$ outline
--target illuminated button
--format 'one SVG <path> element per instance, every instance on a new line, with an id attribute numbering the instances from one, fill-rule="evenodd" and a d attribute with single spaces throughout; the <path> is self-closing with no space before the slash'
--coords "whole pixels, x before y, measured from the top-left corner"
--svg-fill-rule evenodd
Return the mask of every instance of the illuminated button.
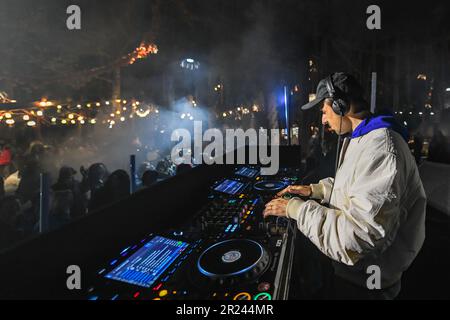
<path id="1" fill-rule="evenodd" d="M 172 294 L 175 295 L 177 294 L 177 291 L 173 291 Z"/>
<path id="2" fill-rule="evenodd" d="M 243 197 L 244 199 L 244 194 L 242 194 L 238 197 L 242 199 Z"/>
<path id="3" fill-rule="evenodd" d="M 133 295 L 133 299 L 134 297 L 135 299 L 139 297 L 140 293 L 141 292 L 137 292 Z"/>
<path id="4" fill-rule="evenodd" d="M 229 295 L 229 293 L 225 293 L 224 296 L 224 297 L 228 297 Z"/>
<path id="5" fill-rule="evenodd" d="M 215 291 L 212 296 L 215 297 L 217 296 L 217 293 Z"/>
<path id="6" fill-rule="evenodd" d="M 267 291 L 270 289 L 270 284 L 266 282 L 263 282 L 259 284 L 258 287 L 258 291 L 262 292 Z"/>
<path id="7" fill-rule="evenodd" d="M 251 295 L 249 293 L 245 292 L 240 292 L 242 293 L 239 293 L 235 296 L 234 296 L 233 300 L 251 300 Z"/>
<path id="8" fill-rule="evenodd" d="M 168 293 L 168 291 L 166 290 L 161 290 L 159 293 L 159 297 L 163 297 L 167 295 Z"/>
<path id="9" fill-rule="evenodd" d="M 152 300 L 161 300 L 161 298 L 157 297 Z"/>
<path id="10" fill-rule="evenodd" d="M 254 298 L 254 300 L 272 300 L 272 296 L 268 293 L 267 292 L 263 292 L 259 294 L 257 294 Z"/>
<path id="11" fill-rule="evenodd" d="M 161 282 L 160 284 L 159 284 L 152 289 L 155 291 L 157 291 L 161 288 L 162 284 Z"/>

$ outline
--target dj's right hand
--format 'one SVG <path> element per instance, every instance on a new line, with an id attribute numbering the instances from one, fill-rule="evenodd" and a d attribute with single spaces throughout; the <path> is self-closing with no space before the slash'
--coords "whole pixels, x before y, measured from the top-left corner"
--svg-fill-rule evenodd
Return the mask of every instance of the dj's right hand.
<path id="1" fill-rule="evenodd" d="M 278 193 L 277 194 L 278 197 L 281 197 L 287 193 L 301 196 L 310 197 L 312 193 L 312 190 L 310 186 L 306 185 L 292 185 L 290 186 L 289 186 Z"/>

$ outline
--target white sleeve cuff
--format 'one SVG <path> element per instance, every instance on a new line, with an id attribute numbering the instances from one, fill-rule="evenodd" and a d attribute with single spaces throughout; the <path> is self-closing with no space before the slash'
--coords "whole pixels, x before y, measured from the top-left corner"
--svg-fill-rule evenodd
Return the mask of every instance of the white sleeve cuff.
<path id="1" fill-rule="evenodd" d="M 312 184 L 310 185 L 311 189 L 311 198 L 319 200 L 324 199 L 324 188 L 323 184 L 319 183 L 320 184 Z"/>
<path id="2" fill-rule="evenodd" d="M 286 207 L 286 216 L 293 219 L 298 220 L 299 214 L 300 216 L 301 206 L 306 202 L 301 199 L 296 197 L 290 199 Z"/>

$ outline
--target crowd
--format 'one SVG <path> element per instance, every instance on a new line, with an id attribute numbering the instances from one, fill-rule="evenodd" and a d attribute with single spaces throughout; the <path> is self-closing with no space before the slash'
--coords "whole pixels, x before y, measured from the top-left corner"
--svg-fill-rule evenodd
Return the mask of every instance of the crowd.
<path id="1" fill-rule="evenodd" d="M 48 174 L 50 182 L 49 194 L 50 204 L 48 219 L 48 230 L 53 230 L 75 219 L 86 215 L 100 208 L 130 195 L 131 185 L 129 172 L 121 169 L 110 172 L 105 163 L 93 163 L 88 167 L 80 166 L 79 171 L 72 167 L 65 165 L 61 165 L 63 153 L 55 147 L 47 145 L 39 141 L 32 142 L 27 149 L 22 149 L 16 145 L 0 140 L 0 251 L 22 240 L 38 233 L 39 229 L 41 173 L 44 172 Z M 144 161 L 138 166 L 135 178 L 137 188 L 146 188 L 172 175 L 188 170 L 190 166 L 186 165 L 174 166 L 167 157 L 159 157 L 156 162 Z"/>

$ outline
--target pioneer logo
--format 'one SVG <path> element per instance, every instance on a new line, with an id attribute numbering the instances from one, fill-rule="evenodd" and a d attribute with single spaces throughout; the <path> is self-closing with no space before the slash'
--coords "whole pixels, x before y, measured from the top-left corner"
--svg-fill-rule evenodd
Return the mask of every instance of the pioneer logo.
<path id="1" fill-rule="evenodd" d="M 236 250 L 233 250 L 226 253 L 222 256 L 222 261 L 225 263 L 232 263 L 240 259 L 241 258 L 241 254 L 240 252 Z"/>

